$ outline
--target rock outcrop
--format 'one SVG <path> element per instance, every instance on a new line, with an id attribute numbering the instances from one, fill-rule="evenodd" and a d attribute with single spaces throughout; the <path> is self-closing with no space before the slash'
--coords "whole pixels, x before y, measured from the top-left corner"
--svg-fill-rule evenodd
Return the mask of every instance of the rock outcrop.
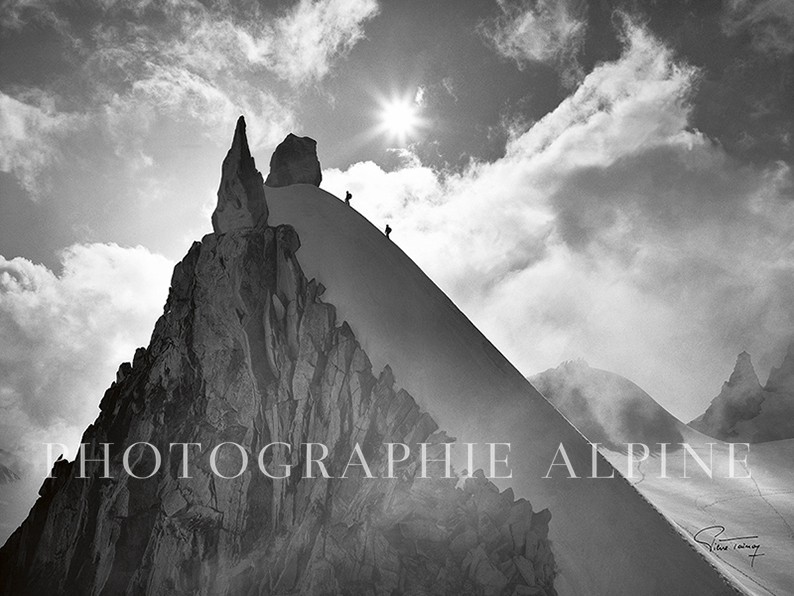
<path id="1" fill-rule="evenodd" d="M 232 144 L 223 162 L 221 180 L 217 195 L 219 200 L 212 216 L 213 231 L 217 234 L 226 233 L 233 230 L 252 228 L 267 225 L 268 211 L 266 202 L 262 175 L 257 169 L 248 145 L 244 117 L 240 116 L 237 123 Z"/>
<path id="2" fill-rule="evenodd" d="M 689 423 L 691 427 L 707 435 L 724 441 L 757 443 L 794 437 L 794 348 L 790 347 L 781 366 L 772 370 L 766 385 L 762 386 L 752 364 L 750 355 L 743 351 L 738 357 L 734 370 L 718 396 L 713 399 L 704 413 Z"/>
<path id="3" fill-rule="evenodd" d="M 270 171 L 264 185 L 271 187 L 282 187 L 300 183 L 311 184 L 319 187 L 322 180 L 321 169 L 316 150 L 316 141 L 308 137 L 298 137 L 291 132 L 277 147 L 270 160 Z"/>
<path id="4" fill-rule="evenodd" d="M 794 343 L 789 345 L 783 361 L 779 367 L 772 367 L 769 377 L 765 387 L 767 391 L 776 393 L 794 395 Z"/>
<path id="5" fill-rule="evenodd" d="M 430 457 L 439 457 L 448 438 L 405 390 L 399 389 L 388 365 L 376 377 L 349 324 L 337 322 L 335 307 L 322 301 L 323 286 L 305 278 L 296 255 L 301 243 L 292 226 L 264 226 L 260 217 L 218 217 L 221 231 L 195 243 L 174 271 L 169 297 L 147 348 L 138 350 L 132 363 L 123 365 L 101 401 L 99 417 L 82 436 L 92 458 L 101 458 L 101 444 L 111 444 L 109 478 L 104 478 L 102 462 L 88 462 L 84 479 L 76 462 L 58 460 L 28 518 L 0 550 L 0 594 L 473 594 L 554 594 L 555 563 L 548 536 L 551 514 L 498 489 L 479 473 L 456 486 L 457 479 L 419 478 L 415 459 L 397 465 L 394 479 L 386 478 L 384 443 L 430 443 Z M 245 165 L 244 127 L 239 122 L 234 143 L 223 169 L 233 196 L 252 199 L 246 190 L 254 160 Z M 319 442 L 330 449 L 326 464 L 331 477 L 306 477 L 306 463 L 297 445 Z M 361 466 L 339 478 L 357 443 L 376 477 L 367 479 Z M 150 447 L 131 449 L 130 474 L 124 471 L 123 451 L 137 442 L 148 442 L 163 455 L 159 468 Z M 259 469 L 280 463 L 293 466 L 285 478 L 270 478 Z M 295 447 L 274 452 L 257 462 L 263 446 L 279 441 Z M 171 443 L 200 444 L 188 448 L 190 467 L 185 475 L 182 449 L 168 449 Z M 248 456 L 248 466 L 232 445 L 212 456 L 211 449 L 225 442 L 240 445 Z"/>
<path id="6" fill-rule="evenodd" d="M 738 421 L 751 419 L 761 412 L 761 404 L 764 400 L 763 389 L 752 364 L 750 355 L 746 352 L 742 352 L 738 357 L 733 371 L 728 381 L 724 383 L 720 393 L 713 399 L 705 412 L 699 417 L 691 422 L 690 426 L 710 436 L 728 441 L 739 439 L 739 434 L 735 426 Z"/>

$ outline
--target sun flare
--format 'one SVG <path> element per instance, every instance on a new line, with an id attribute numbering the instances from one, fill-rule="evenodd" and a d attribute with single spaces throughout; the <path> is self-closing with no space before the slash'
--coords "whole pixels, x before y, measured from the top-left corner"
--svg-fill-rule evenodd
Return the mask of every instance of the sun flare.
<path id="1" fill-rule="evenodd" d="M 401 145 L 415 137 L 423 125 L 423 120 L 420 115 L 420 106 L 415 97 L 406 96 L 402 97 L 393 97 L 381 102 L 379 116 L 379 128 L 391 141 L 395 141 Z"/>

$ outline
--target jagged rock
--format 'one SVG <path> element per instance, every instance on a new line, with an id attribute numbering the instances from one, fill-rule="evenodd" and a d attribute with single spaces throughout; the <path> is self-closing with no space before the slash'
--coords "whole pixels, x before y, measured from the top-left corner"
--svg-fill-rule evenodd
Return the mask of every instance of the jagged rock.
<path id="1" fill-rule="evenodd" d="M 478 586 L 482 589 L 484 594 L 501 594 L 508 584 L 508 580 L 505 576 L 490 560 L 482 545 L 480 545 L 471 551 L 469 555 L 468 574 Z"/>
<path id="2" fill-rule="evenodd" d="M 530 561 L 521 555 L 514 557 L 513 561 L 519 572 L 527 585 L 531 586 L 535 585 L 535 575 L 534 568 Z"/>
<path id="3" fill-rule="evenodd" d="M 718 396 L 713 399 L 704 413 L 688 424 L 705 434 L 726 441 L 755 443 L 794 438 L 794 343 L 789 348 L 780 367 L 772 368 L 766 385 L 762 387 L 752 365 L 750 355 L 745 352 L 740 354 L 733 372 Z"/>
<path id="4" fill-rule="evenodd" d="M 790 395 L 794 395 L 794 342 L 789 346 L 781 366 L 772 368 L 767 382 L 765 386 L 766 391 L 778 393 L 784 393 Z"/>
<path id="5" fill-rule="evenodd" d="M 246 126 L 243 116 L 239 117 L 231 146 L 223 162 L 221 180 L 217 195 L 219 200 L 212 216 L 213 231 L 218 234 L 240 229 L 267 225 L 268 211 L 266 202 L 262 175 L 256 168 L 255 161 L 250 152 L 246 135 Z"/>
<path id="6" fill-rule="evenodd" d="M 467 552 L 473 548 L 478 544 L 478 535 L 475 529 L 469 528 L 454 538 L 450 544 L 450 550 L 454 553 L 462 554 Z"/>
<path id="7" fill-rule="evenodd" d="M 299 137 L 291 133 L 277 147 L 270 160 L 270 171 L 264 185 L 271 187 L 282 187 L 300 183 L 311 184 L 319 187 L 322 180 L 321 169 L 316 150 L 316 141 L 308 137 Z"/>
<path id="8" fill-rule="evenodd" d="M 746 352 L 742 352 L 738 357 L 733 371 L 728 381 L 724 383 L 720 394 L 713 399 L 704 414 L 690 422 L 690 426 L 710 436 L 727 441 L 741 440 L 740 434 L 736 427 L 738 422 L 756 417 L 761 412 L 761 405 L 765 398 L 763 389 L 753 366 L 750 355 Z"/>
<path id="9" fill-rule="evenodd" d="M 132 365 L 128 362 L 123 362 L 120 366 L 116 374 L 116 382 L 121 383 L 132 370 Z"/>

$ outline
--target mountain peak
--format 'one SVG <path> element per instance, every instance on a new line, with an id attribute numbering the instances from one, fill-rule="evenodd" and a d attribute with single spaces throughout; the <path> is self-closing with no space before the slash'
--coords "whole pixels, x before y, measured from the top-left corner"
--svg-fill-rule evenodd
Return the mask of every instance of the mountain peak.
<path id="1" fill-rule="evenodd" d="M 591 368 L 585 359 L 580 357 L 573 359 L 564 361 L 557 367 L 558 369 L 579 370 L 587 370 Z"/>
<path id="2" fill-rule="evenodd" d="M 237 122 L 231 146 L 223 162 L 220 186 L 218 190 L 218 203 L 212 216 L 213 232 L 224 233 L 234 230 L 267 225 L 268 210 L 265 198 L 263 178 L 261 174 L 256 168 L 255 161 L 250 152 L 246 134 L 246 124 L 243 116 L 240 116 Z"/>
<path id="3" fill-rule="evenodd" d="M 311 184 L 319 187 L 322 180 L 321 169 L 316 150 L 317 142 L 309 137 L 299 137 L 291 133 L 277 147 L 270 160 L 270 172 L 264 185 L 271 187 L 282 187 L 300 183 Z"/>
<path id="4" fill-rule="evenodd" d="M 794 341 L 789 346 L 783 361 L 779 367 L 772 368 L 766 386 L 767 391 L 780 392 L 786 392 L 794 394 Z"/>
<path id="5" fill-rule="evenodd" d="M 740 428 L 742 423 L 752 419 L 759 415 L 765 396 L 764 392 L 754 368 L 749 353 L 743 351 L 738 355 L 734 369 L 728 381 L 724 382 L 720 394 L 713 399 L 704 413 L 688 424 L 693 428 L 709 436 L 725 441 L 745 439 L 744 431 Z"/>
<path id="6" fill-rule="evenodd" d="M 307 279 L 295 254 L 301 242 L 293 226 L 282 224 L 209 235 L 193 245 L 175 269 L 166 307 L 155 327 L 149 347 L 140 350 L 100 401 L 100 415 L 82 436 L 86 446 L 129 446 L 148 444 L 158 456 L 147 450 L 129 468 L 126 455 L 114 454 L 103 477 L 95 466 L 84 475 L 74 461 L 57 460 L 28 518 L 0 550 L 0 594 L 236 594 L 463 593 L 555 593 L 556 563 L 549 538 L 550 510 L 533 511 L 531 504 L 478 475 L 459 488 L 454 475 L 428 476 L 410 461 L 387 474 L 386 441 L 400 443 L 415 454 L 419 444 L 430 447 L 429 458 L 438 462 L 445 444 L 454 441 L 404 388 L 397 386 L 390 365 L 376 378 L 371 361 L 348 323 L 337 320 L 336 307 L 320 299 L 321 285 Z M 220 224 L 233 226 L 256 221 L 246 207 L 264 204 L 264 192 L 245 143 L 244 124 L 241 120 L 224 166 L 219 199 Z M 297 451 L 310 442 L 325 447 L 327 471 L 314 476 Z M 192 448 L 192 474 L 184 450 L 181 474 L 175 465 L 160 466 L 160 453 L 176 440 Z M 353 451 L 376 472 L 346 474 Z M 227 455 L 215 460 L 220 445 L 238 447 L 243 461 Z M 326 272 L 322 277 L 343 286 L 351 282 Z M 258 454 L 259 467 L 248 466 L 248 454 Z M 410 379 L 413 367 L 394 368 Z M 273 477 L 264 466 L 286 471 Z M 388 248 L 378 231 L 365 228 Z M 306 185 L 296 195 L 320 190 Z"/>
<path id="7" fill-rule="evenodd" d="M 250 151 L 247 140 L 245 119 L 242 114 L 238 119 L 236 125 L 231 150 L 235 150 L 239 154 L 241 159 L 250 158 Z"/>
<path id="8" fill-rule="evenodd" d="M 752 363 L 750 354 L 743 350 L 738 356 L 734 369 L 727 383 L 729 386 L 736 387 L 749 386 L 760 389 L 761 387 L 757 374 Z"/>

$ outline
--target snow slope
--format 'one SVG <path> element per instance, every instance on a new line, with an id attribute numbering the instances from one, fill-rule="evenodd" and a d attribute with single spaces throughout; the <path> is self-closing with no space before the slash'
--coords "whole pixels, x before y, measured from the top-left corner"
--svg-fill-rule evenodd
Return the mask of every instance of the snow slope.
<path id="1" fill-rule="evenodd" d="M 569 479 L 560 466 L 544 480 L 559 444 L 563 443 L 579 476 L 590 474 L 591 450 L 582 436 L 546 401 L 403 252 L 359 214 L 332 195 L 308 184 L 287 187 L 266 189 L 271 225 L 288 222 L 298 230 L 302 245 L 297 255 L 308 277 L 314 277 L 328 288 L 325 298 L 337 306 L 340 318 L 348 321 L 377 368 L 388 363 L 394 371 L 398 384 L 407 389 L 450 435 L 462 442 L 480 443 L 495 442 L 510 443 L 511 480 L 498 481 L 531 501 L 535 510 L 548 507 L 552 513 L 550 536 L 561 573 L 556 583 L 560 594 L 691 595 L 732 594 L 736 591 L 691 544 L 624 479 Z"/>
<path id="2" fill-rule="evenodd" d="M 709 543 L 719 529 L 697 533 L 711 526 L 723 526 L 725 532 L 719 537 L 758 536 L 754 539 L 741 542 L 760 544 L 759 557 L 749 558 L 750 550 L 711 550 L 704 544 L 697 545 L 715 559 L 720 569 L 751 593 L 762 595 L 794 595 L 794 451 L 794 439 L 751 445 L 746 465 L 736 464 L 734 479 L 729 477 L 728 461 L 729 457 L 728 444 L 717 441 L 691 429 L 684 429 L 684 439 L 708 463 L 709 443 L 713 444 L 713 467 L 711 479 L 681 450 L 667 453 L 666 474 L 670 478 L 661 478 L 661 460 L 657 456 L 633 465 L 635 486 L 691 539 Z M 626 457 L 618 453 L 604 451 L 607 458 L 623 473 L 628 475 Z M 736 460 L 744 459 L 747 450 L 736 447 Z M 684 478 L 684 457 L 687 457 L 687 478 Z M 749 472 L 751 478 L 738 478 Z"/>
<path id="3" fill-rule="evenodd" d="M 718 441 L 688 427 L 674 417 L 638 386 L 617 374 L 588 367 L 584 362 L 567 362 L 529 379 L 589 440 L 607 445 L 632 441 L 646 443 L 654 454 L 650 459 L 631 465 L 633 472 L 629 474 L 625 445 L 608 446 L 602 452 L 655 506 L 678 526 L 700 548 L 709 553 L 723 572 L 754 594 L 794 594 L 794 529 L 794 439 L 751 445 L 746 466 L 736 465 L 735 478 L 729 478 L 728 460 L 730 456 L 728 444 Z M 748 549 L 709 550 L 708 544 L 718 529 L 697 532 L 714 525 L 726 527 L 721 537 L 759 536 L 746 542 L 760 545 L 758 557 L 750 558 Z M 713 442 L 713 473 L 710 479 L 688 455 L 686 479 L 684 477 L 684 453 L 679 445 L 686 441 L 706 462 Z M 658 442 L 667 442 L 666 479 L 662 477 Z M 736 460 L 744 458 L 746 450 L 736 447 Z M 752 478 L 740 478 L 749 469 Z"/>

